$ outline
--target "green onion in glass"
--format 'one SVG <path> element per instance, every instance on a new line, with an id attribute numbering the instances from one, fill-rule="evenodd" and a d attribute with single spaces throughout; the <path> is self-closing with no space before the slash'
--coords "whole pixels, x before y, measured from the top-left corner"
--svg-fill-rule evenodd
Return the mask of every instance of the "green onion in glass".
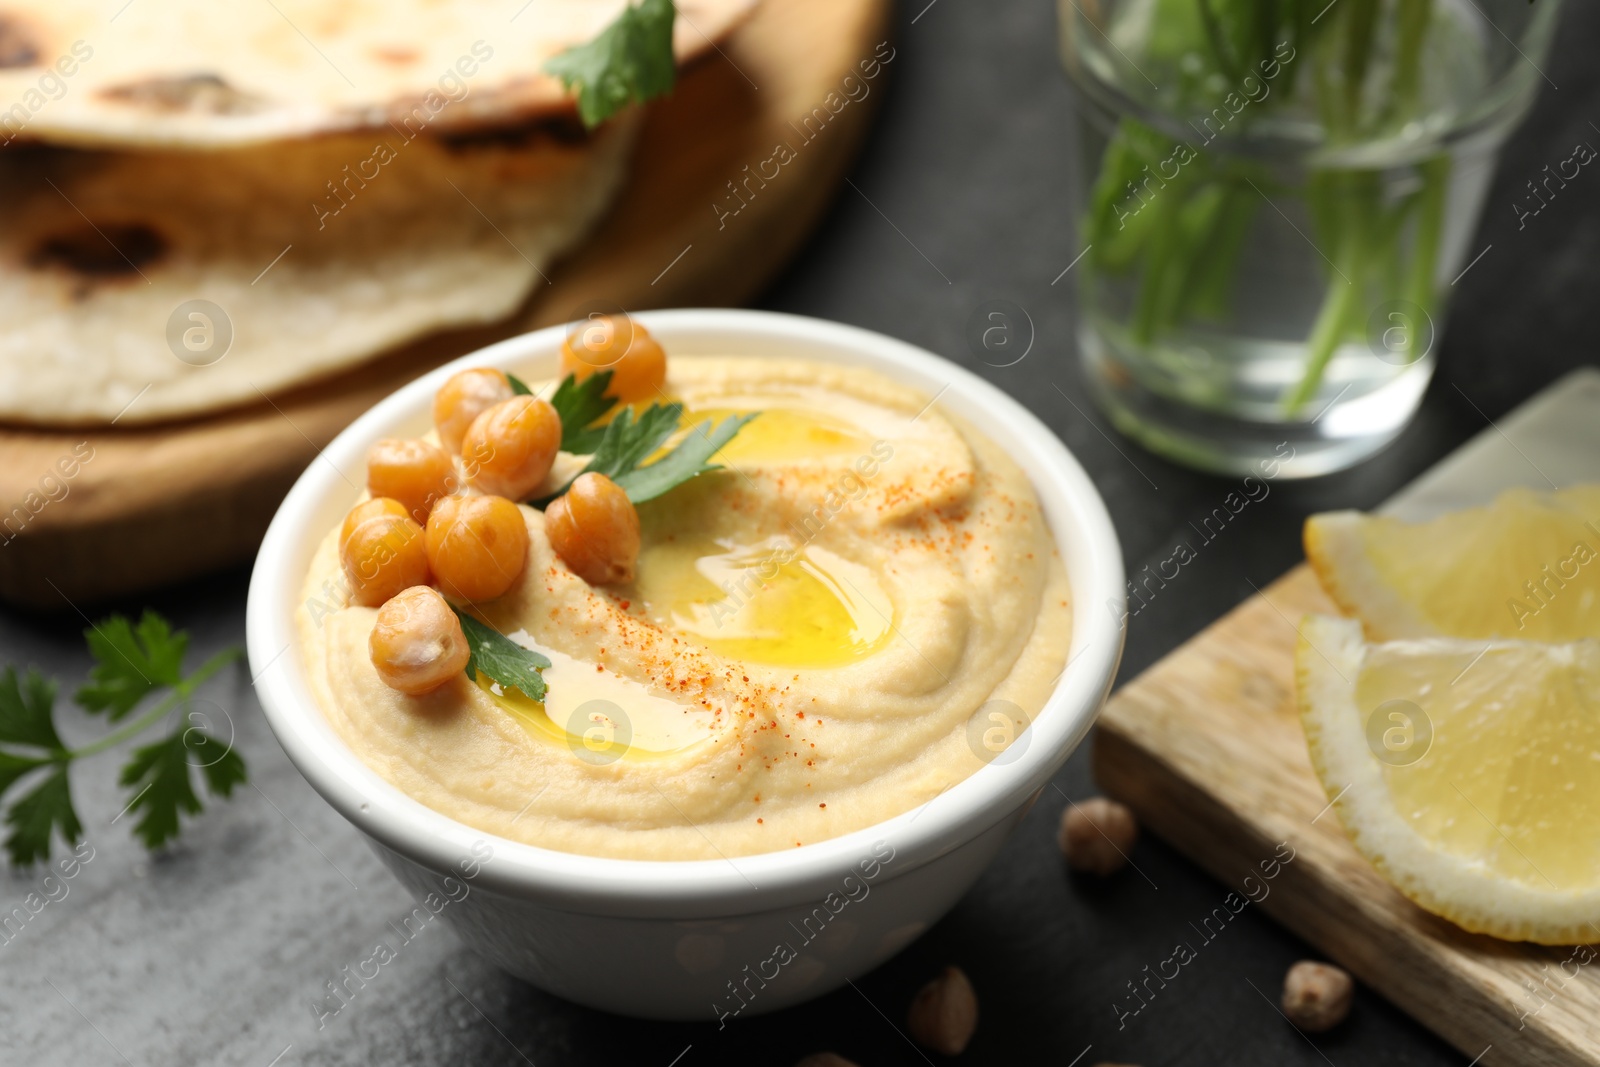
<path id="1" fill-rule="evenodd" d="M 1082 98 L 1085 180 L 1080 183 L 1080 339 L 1095 394 L 1121 430 L 1159 452 L 1203 468 L 1250 474 L 1271 459 L 1274 474 L 1311 475 L 1350 465 L 1392 440 L 1413 413 L 1430 376 L 1451 280 L 1479 250 L 1470 245 L 1500 142 L 1532 101 L 1556 10 L 1552 0 L 1180 0 L 1061 0 L 1064 57 Z"/>

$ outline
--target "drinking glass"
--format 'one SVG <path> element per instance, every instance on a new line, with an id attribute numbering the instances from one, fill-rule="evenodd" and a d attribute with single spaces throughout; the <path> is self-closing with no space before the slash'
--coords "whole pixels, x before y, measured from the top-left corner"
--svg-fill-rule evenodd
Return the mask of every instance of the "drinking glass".
<path id="1" fill-rule="evenodd" d="M 1482 252 L 1472 242 L 1500 146 L 1536 96 L 1557 11 L 1553 0 L 1095 0 L 1059 0 L 1064 64 L 1078 91 L 1081 174 L 1072 195 L 1081 234 L 1079 343 L 1096 399 L 1122 432 L 1157 452 L 1199 468 L 1242 475 L 1273 459 L 1285 477 L 1313 476 L 1350 466 L 1391 442 L 1416 411 L 1431 375 L 1453 285 Z M 1529 183 L 1533 192 L 1554 196 L 1596 153 L 1584 143 Z"/>

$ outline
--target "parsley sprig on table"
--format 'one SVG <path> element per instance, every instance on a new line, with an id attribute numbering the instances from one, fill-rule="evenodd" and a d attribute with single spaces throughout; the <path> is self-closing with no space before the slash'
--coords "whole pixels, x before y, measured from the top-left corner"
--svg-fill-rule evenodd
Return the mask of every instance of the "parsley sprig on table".
<path id="1" fill-rule="evenodd" d="M 126 725 L 78 749 L 67 748 L 53 723 L 57 683 L 31 668 L 21 675 L 11 666 L 0 673 L 0 799 L 12 798 L 3 820 L 10 829 L 4 844 L 13 865 L 26 866 L 49 857 L 54 832 L 71 846 L 82 837 L 82 826 L 72 801 L 68 771 L 73 762 L 104 752 L 156 725 L 176 709 L 187 708 L 197 688 L 226 665 L 242 658 L 241 648 L 223 649 L 186 676 L 181 669 L 189 638 L 148 609 L 136 625 L 116 614 L 84 631 L 94 661 L 88 681 L 76 691 L 75 702 L 85 711 L 119 723 L 155 693 L 166 694 Z M 152 850 L 180 833 L 179 813 L 198 814 L 203 806 L 194 786 L 192 771 L 199 770 L 211 794 L 225 797 L 247 777 L 245 763 L 231 747 L 195 724 L 192 711 L 163 739 L 134 749 L 123 766 L 118 783 L 134 791 L 124 813 L 139 813 L 134 832 Z"/>
<path id="2" fill-rule="evenodd" d="M 669 93 L 675 84 L 676 66 L 672 40 L 676 11 L 672 0 L 641 0 L 640 4 L 626 6 L 619 16 L 593 40 L 566 50 L 547 61 L 543 69 L 559 78 L 568 90 L 577 89 L 579 114 L 586 127 L 592 128 L 633 102 L 641 102 Z"/>

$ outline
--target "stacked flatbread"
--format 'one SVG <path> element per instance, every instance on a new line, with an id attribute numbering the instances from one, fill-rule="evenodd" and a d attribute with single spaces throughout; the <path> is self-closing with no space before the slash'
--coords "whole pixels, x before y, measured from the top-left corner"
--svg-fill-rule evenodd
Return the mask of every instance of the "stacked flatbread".
<path id="1" fill-rule="evenodd" d="M 0 0 L 0 421 L 39 424 L 129 424 L 203 413 L 251 400 L 371 358 L 399 343 L 439 329 L 503 320 L 602 216 L 622 183 L 639 117 L 636 108 L 586 132 L 560 82 L 542 71 L 551 56 L 595 38 L 621 13 L 626 0 L 251 0 L 225 4 L 196 0 Z M 755 0 L 679 0 L 674 45 L 681 63 L 730 28 Z"/>

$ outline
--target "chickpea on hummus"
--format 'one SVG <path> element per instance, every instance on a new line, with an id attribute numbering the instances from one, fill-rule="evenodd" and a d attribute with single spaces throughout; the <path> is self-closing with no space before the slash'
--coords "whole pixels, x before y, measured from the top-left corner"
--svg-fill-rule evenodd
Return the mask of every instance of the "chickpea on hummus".
<path id="1" fill-rule="evenodd" d="M 560 425 L 578 418 L 573 391 L 593 368 L 567 362 L 573 381 L 524 384 L 490 369 L 462 372 L 441 390 L 435 433 L 422 445 L 375 445 L 367 498 L 320 543 L 307 574 L 298 630 L 315 694 L 334 731 L 375 772 L 423 804 L 490 834 L 569 852 L 650 860 L 705 859 L 787 849 L 865 827 L 918 806 L 979 769 L 1036 715 L 1064 666 L 1070 637 L 1070 597 L 1064 568 L 1029 480 L 993 442 L 944 414 L 926 397 L 868 370 L 820 362 L 665 355 L 636 324 L 588 393 L 622 401 L 608 416 L 622 427 Z M 606 466 L 610 439 L 657 416 L 644 406 L 670 397 L 683 414 L 644 459 Z M 733 428 L 706 471 L 696 462 L 675 482 L 666 477 L 676 449 L 720 423 Z M 507 659 L 526 655 L 520 682 L 487 666 Z M 598 344 L 574 335 L 567 355 L 591 356 Z M 468 646 L 483 652 L 463 671 Z"/>

